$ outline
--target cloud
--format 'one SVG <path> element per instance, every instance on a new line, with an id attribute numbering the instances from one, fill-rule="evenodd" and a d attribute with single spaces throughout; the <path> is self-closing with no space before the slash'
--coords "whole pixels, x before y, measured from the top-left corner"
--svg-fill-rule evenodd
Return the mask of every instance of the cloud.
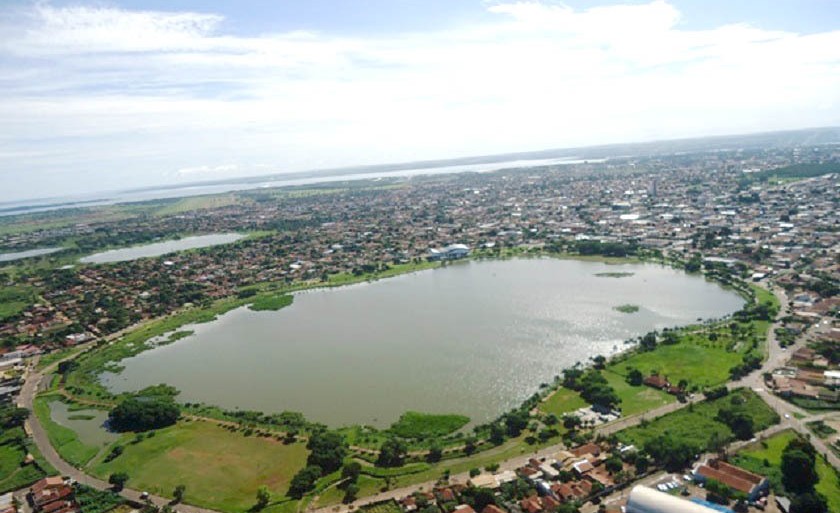
<path id="1" fill-rule="evenodd" d="M 579 11 L 557 3 L 527 1 L 491 3 L 487 8 L 494 18 L 444 30 L 351 36 L 299 31 L 243 36 L 226 29 L 229 21 L 214 13 L 143 11 L 91 6 L 58 7 L 47 4 L 0 10 L 0 167 L 0 180 L 14 173 L 44 178 L 73 187 L 140 185 L 212 175 L 259 173 L 258 163 L 268 163 L 276 171 L 536 149 L 589 144 L 834 124 L 840 117 L 840 31 L 800 34 L 741 24 L 686 31 L 679 10 L 660 0 L 644 4 L 603 6 Z M 7 188 L 7 194 L 24 194 L 24 180 Z"/>

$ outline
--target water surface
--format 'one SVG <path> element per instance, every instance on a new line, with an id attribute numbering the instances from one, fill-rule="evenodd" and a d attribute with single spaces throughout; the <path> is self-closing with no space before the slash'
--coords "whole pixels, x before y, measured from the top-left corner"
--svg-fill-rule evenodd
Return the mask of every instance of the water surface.
<path id="1" fill-rule="evenodd" d="M 120 262 L 159 256 L 174 252 L 231 243 L 244 238 L 244 235 L 235 233 L 226 233 L 195 236 L 126 248 L 114 249 L 94 254 L 80 259 L 80 262 L 96 264 Z"/>
<path id="2" fill-rule="evenodd" d="M 617 265 L 558 259 L 524 259 L 507 261 L 466 262 L 439 269 L 338 289 L 308 291 L 297 294 L 293 305 L 277 312 L 253 312 L 244 307 L 227 313 L 215 321 L 190 327 L 195 333 L 172 344 L 159 347 L 120 362 L 126 367 L 121 374 L 104 373 L 103 380 L 112 391 L 138 390 L 153 384 L 170 383 L 182 391 L 179 400 L 274 412 L 289 410 L 302 411 L 308 418 L 334 426 L 357 423 L 387 426 L 406 410 L 463 413 L 476 422 L 490 420 L 534 393 L 542 382 L 548 382 L 564 368 L 599 354 L 608 354 L 624 347 L 623 341 L 655 329 L 691 323 L 700 318 L 717 318 L 739 310 L 743 298 L 698 276 L 652 264 Z M 624 304 L 640 305 L 640 312 L 626 315 L 612 308 Z M 633 272 L 620 280 L 595 276 L 604 272 Z"/>
<path id="3" fill-rule="evenodd" d="M 87 446 L 99 447 L 110 444 L 119 438 L 119 434 L 108 431 L 105 426 L 109 414 L 103 410 L 90 409 L 71 411 L 69 405 L 59 400 L 49 402 L 51 417 L 53 421 L 76 432 L 81 442 Z M 91 418 L 72 418 L 78 416 L 93 417 Z"/>
<path id="4" fill-rule="evenodd" d="M 61 247 L 55 247 L 53 248 L 43 248 L 24 251 L 0 253 L 0 262 L 14 261 L 15 260 L 45 255 L 57 252 L 65 249 Z"/>

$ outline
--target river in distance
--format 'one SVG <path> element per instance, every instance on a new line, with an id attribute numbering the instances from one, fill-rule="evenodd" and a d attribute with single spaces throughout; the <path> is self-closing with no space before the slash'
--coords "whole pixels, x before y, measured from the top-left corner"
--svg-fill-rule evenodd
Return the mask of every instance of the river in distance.
<path id="1" fill-rule="evenodd" d="M 407 410 L 468 415 L 474 423 L 486 422 L 520 403 L 569 365 L 625 349 L 623 341 L 654 330 L 732 314 L 744 304 L 741 296 L 695 275 L 653 264 L 610 265 L 597 262 L 543 258 L 457 263 L 444 268 L 335 289 L 310 290 L 296 294 L 293 305 L 276 312 L 253 312 L 244 307 L 227 313 L 212 322 L 189 327 L 195 334 L 121 361 L 123 372 L 102 374 L 102 381 L 114 392 L 130 391 L 165 382 L 181 390 L 179 400 L 266 412 L 301 411 L 307 418 L 334 426 L 353 424 L 387 426 Z M 637 313 L 621 313 L 614 308 L 626 304 L 638 305 Z M 603 273 L 633 273 L 620 278 Z"/>
<path id="2" fill-rule="evenodd" d="M 186 237 L 178 239 L 104 251 L 87 256 L 80 259 L 80 263 L 99 264 L 120 262 L 159 256 L 175 252 L 212 246 L 222 244 L 232 243 L 245 237 L 244 235 L 236 233 L 221 233 Z"/>

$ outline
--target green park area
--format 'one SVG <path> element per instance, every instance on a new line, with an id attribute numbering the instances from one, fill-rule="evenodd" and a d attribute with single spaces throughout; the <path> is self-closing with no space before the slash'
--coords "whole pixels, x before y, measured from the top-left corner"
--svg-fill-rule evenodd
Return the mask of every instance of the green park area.
<path id="1" fill-rule="evenodd" d="M 621 431 L 617 434 L 621 441 L 644 448 L 648 442 L 665 434 L 692 446 L 698 450 L 711 450 L 738 438 L 749 439 L 756 433 L 778 423 L 779 417 L 762 399 L 749 389 L 739 389 L 721 397 L 691 404 L 686 407 L 653 420 L 643 422 L 639 425 Z"/>
<path id="2" fill-rule="evenodd" d="M 29 287 L 17 286 L 0 287 L 0 322 L 18 315 L 37 301 L 37 295 L 35 290 Z"/>
<path id="3" fill-rule="evenodd" d="M 51 466 L 45 462 L 41 454 L 24 432 L 23 424 L 27 414 L 27 410 L 9 405 L 0 406 L 0 494 L 19 489 L 24 487 L 45 476 L 54 472 Z"/>
<path id="4" fill-rule="evenodd" d="M 122 453 L 107 463 L 101 456 L 87 467 L 91 473 L 105 480 L 112 473 L 124 472 L 129 475 L 128 487 L 171 497 L 176 485 L 186 486 L 185 501 L 191 504 L 227 511 L 246 511 L 254 505 L 258 488 L 264 484 L 273 495 L 283 497 L 294 474 L 304 466 L 307 454 L 304 443 L 285 444 L 271 437 L 243 434 L 207 421 L 182 421 L 175 425 L 152 432 L 154 436 L 144 436 L 139 442 L 132 441 L 123 445 Z"/>
<path id="5" fill-rule="evenodd" d="M 603 366 L 602 373 L 620 400 L 618 405 L 624 416 L 635 415 L 675 401 L 675 397 L 631 379 L 631 373 L 639 372 L 643 378 L 655 374 L 661 376 L 674 385 L 683 384 L 687 392 L 697 392 L 723 384 L 738 374 L 756 368 L 763 358 L 765 342 L 771 319 L 779 307 L 777 297 L 760 287 L 750 287 L 750 293 L 755 297 L 743 310 L 729 319 L 650 334 L 644 337 L 649 343 L 641 342 L 639 347 L 613 358 Z M 577 392 L 561 386 L 539 405 L 541 411 L 559 416 L 573 411 L 587 404 Z"/>
<path id="6" fill-rule="evenodd" d="M 782 480 L 782 472 L 781 468 L 783 451 L 790 442 L 800 436 L 792 430 L 786 430 L 766 439 L 751 445 L 738 452 L 733 458 L 733 462 L 738 465 L 768 478 L 772 489 L 777 494 L 782 495 L 786 493 Z M 825 461 L 818 455 L 815 460 L 816 469 L 819 480 L 813 489 L 825 497 L 831 512 L 840 512 L 840 475 Z"/>

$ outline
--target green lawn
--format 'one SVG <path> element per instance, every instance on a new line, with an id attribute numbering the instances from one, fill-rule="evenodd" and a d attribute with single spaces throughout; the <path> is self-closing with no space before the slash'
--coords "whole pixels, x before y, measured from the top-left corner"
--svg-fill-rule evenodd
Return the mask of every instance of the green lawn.
<path id="1" fill-rule="evenodd" d="M 400 416 L 399 420 L 392 425 L 389 430 L 396 435 L 405 438 L 419 438 L 442 437 L 457 431 L 469 422 L 469 417 L 455 414 L 429 414 L 412 411 L 408 411 Z"/>
<path id="2" fill-rule="evenodd" d="M 22 312 L 36 301 L 36 295 L 34 289 L 28 287 L 16 286 L 0 288 L 0 321 L 10 318 Z"/>
<path id="3" fill-rule="evenodd" d="M 561 387 L 553 393 L 544 401 L 539 405 L 539 409 L 543 412 L 549 414 L 553 414 L 560 418 L 565 414 L 575 411 L 580 408 L 587 406 L 587 402 L 582 399 L 578 393 L 567 388 Z"/>
<path id="4" fill-rule="evenodd" d="M 49 403 L 52 400 L 59 400 L 54 396 L 36 397 L 33 405 L 35 413 L 46 431 L 51 444 L 61 456 L 66 461 L 77 467 L 84 466 L 99 452 L 98 448 L 83 444 L 73 430 L 58 424 L 52 420 Z"/>
<path id="5" fill-rule="evenodd" d="M 637 353 L 632 355 L 625 360 L 607 368 L 623 376 L 627 375 L 627 367 L 639 369 L 646 377 L 656 371 L 674 384 L 684 379 L 688 381 L 690 385 L 697 385 L 701 387 L 718 385 L 728 380 L 730 375 L 729 370 L 734 366 L 741 362 L 741 354 L 716 345 L 708 347 L 695 343 L 680 343 L 672 345 L 659 345 L 654 351 Z"/>
<path id="6" fill-rule="evenodd" d="M 52 468 L 44 464 L 43 459 L 38 451 L 29 447 L 23 428 L 18 427 L 0 432 L 0 494 L 24 487 L 52 472 Z M 21 466 L 26 456 L 30 452 L 35 456 L 36 462 L 25 466 Z"/>
<path id="7" fill-rule="evenodd" d="M 666 433 L 676 438 L 705 448 L 715 434 L 730 440 L 735 440 L 732 432 L 728 426 L 715 419 L 721 407 L 730 405 L 733 398 L 741 398 L 745 403 L 738 405 L 738 410 L 747 412 L 753 420 L 755 433 L 779 422 L 778 416 L 753 391 L 746 389 L 739 389 L 724 397 L 711 401 L 703 401 L 656 419 L 645 424 L 626 429 L 618 433 L 618 437 L 622 442 L 634 444 L 638 447 L 643 447 L 647 441 L 660 435 Z"/>
<path id="8" fill-rule="evenodd" d="M 635 415 L 676 401 L 675 397 L 656 389 L 645 386 L 634 387 L 627 384 L 624 377 L 609 370 L 602 373 L 621 400 L 620 406 L 624 416 Z M 572 412 L 582 407 L 587 406 L 587 402 L 580 397 L 579 393 L 569 389 L 561 387 L 550 395 L 539 407 L 542 412 L 560 417 L 564 414 Z"/>
<path id="9" fill-rule="evenodd" d="M 660 390 L 643 385 L 635 387 L 628 384 L 622 375 L 612 372 L 608 369 L 603 374 L 607 381 L 613 388 L 621 401 L 620 405 L 623 416 L 630 416 L 645 412 L 676 401 L 675 397 Z"/>
<path id="10" fill-rule="evenodd" d="M 787 430 L 777 434 L 771 438 L 748 447 L 739 452 L 734 459 L 735 463 L 747 469 L 768 477 L 774 490 L 779 493 L 783 493 L 780 468 L 782 452 L 789 442 L 800 435 L 791 430 Z M 817 471 L 820 479 L 815 489 L 828 500 L 829 510 L 834 513 L 840 513 L 840 477 L 828 463 L 818 456 L 816 460 L 817 464 Z"/>
<path id="11" fill-rule="evenodd" d="M 286 445 L 275 440 L 231 432 L 213 423 L 201 421 L 185 422 L 160 430 L 152 437 L 135 444 L 125 445 L 123 454 L 107 464 L 97 460 L 89 468 L 93 474 L 105 480 L 113 472 L 126 472 L 131 477 L 127 486 L 170 497 L 176 485 L 186 485 L 186 503 L 224 511 L 243 512 L 254 506 L 257 488 L 262 485 L 268 486 L 277 499 L 283 498 L 292 477 L 305 465 L 307 451 L 302 443 Z"/>

